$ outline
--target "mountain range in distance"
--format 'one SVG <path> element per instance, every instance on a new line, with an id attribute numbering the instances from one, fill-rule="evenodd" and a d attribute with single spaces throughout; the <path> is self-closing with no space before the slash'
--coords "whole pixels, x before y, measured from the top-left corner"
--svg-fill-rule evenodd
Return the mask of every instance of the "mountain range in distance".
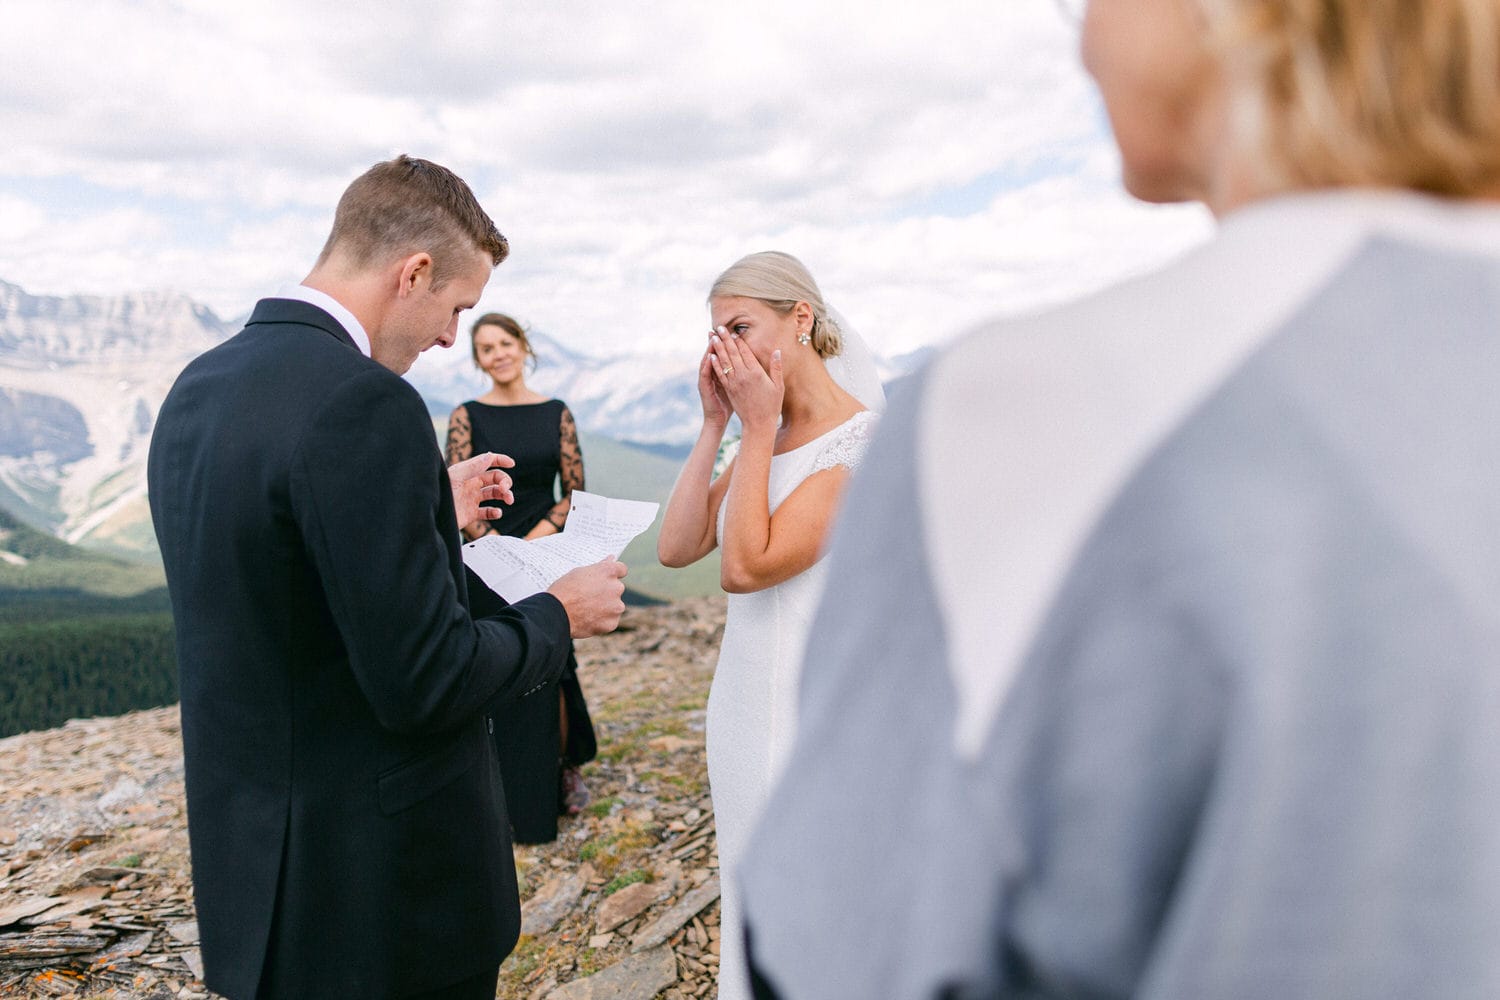
<path id="1" fill-rule="evenodd" d="M 146 457 L 157 411 L 178 373 L 194 357 L 239 331 L 242 321 L 225 321 L 181 293 L 147 292 L 113 296 L 37 296 L 0 279 L 0 508 L 24 523 L 72 544 L 153 564 L 158 559 L 146 497 Z M 566 400 L 582 431 L 589 490 L 609 495 L 664 502 L 681 459 L 696 436 L 701 419 L 693 358 L 644 354 L 598 357 L 572 350 L 543 332 L 530 334 L 543 362 L 527 381 L 537 391 Z M 452 406 L 485 390 L 487 383 L 461 344 L 443 356 L 421 364 L 407 377 L 427 401 L 438 435 Z M 880 364 L 884 378 L 895 377 L 921 363 L 925 350 Z"/>

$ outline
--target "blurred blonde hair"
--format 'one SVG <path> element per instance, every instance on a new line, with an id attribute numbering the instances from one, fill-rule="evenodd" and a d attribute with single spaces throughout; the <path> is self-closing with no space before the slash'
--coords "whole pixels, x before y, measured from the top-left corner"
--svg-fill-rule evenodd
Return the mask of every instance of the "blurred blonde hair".
<path id="1" fill-rule="evenodd" d="M 790 313 L 798 302 L 807 302 L 812 309 L 814 318 L 810 343 L 822 358 L 837 356 L 842 349 L 842 337 L 835 321 L 831 318 L 818 286 L 805 266 L 792 255 L 777 251 L 764 251 L 745 256 L 725 270 L 714 282 L 709 293 L 709 299 L 721 297 L 740 297 L 758 299 L 783 316 Z"/>
<path id="2" fill-rule="evenodd" d="M 1395 186 L 1462 198 L 1495 191 L 1500 182 L 1500 0 L 1199 0 L 1221 49 L 1239 105 L 1233 111 L 1238 150 L 1263 166 L 1260 181 L 1270 187 Z"/>

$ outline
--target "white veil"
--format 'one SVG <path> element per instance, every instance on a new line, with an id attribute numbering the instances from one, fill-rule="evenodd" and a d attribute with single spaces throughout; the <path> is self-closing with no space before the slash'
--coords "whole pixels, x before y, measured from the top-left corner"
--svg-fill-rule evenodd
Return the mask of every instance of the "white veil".
<path id="1" fill-rule="evenodd" d="M 872 353 L 860 335 L 837 310 L 829 307 L 827 311 L 829 320 L 840 336 L 842 348 L 839 354 L 825 359 L 825 366 L 836 383 L 856 398 L 868 409 L 877 413 L 883 411 L 886 401 L 885 395 Z"/>

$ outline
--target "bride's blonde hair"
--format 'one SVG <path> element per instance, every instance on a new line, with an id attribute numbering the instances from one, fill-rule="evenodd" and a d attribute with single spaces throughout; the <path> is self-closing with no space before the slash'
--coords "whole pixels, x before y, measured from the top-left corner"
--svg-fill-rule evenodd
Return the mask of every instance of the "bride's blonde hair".
<path id="1" fill-rule="evenodd" d="M 1500 0 L 1197 0 L 1205 13 L 1240 105 L 1234 109 L 1234 129 L 1239 152 L 1261 165 L 1269 187 L 1396 186 L 1462 198 L 1495 192 L 1500 183 Z"/>
<path id="2" fill-rule="evenodd" d="M 832 320 L 822 294 L 807 268 L 795 256 L 779 251 L 764 251 L 745 256 L 725 270 L 713 283 L 708 298 L 729 297 L 753 298 L 763 302 L 782 316 L 789 314 L 799 302 L 807 302 L 812 309 L 814 317 L 810 343 L 822 358 L 837 356 L 842 349 L 842 338 L 836 322 Z"/>

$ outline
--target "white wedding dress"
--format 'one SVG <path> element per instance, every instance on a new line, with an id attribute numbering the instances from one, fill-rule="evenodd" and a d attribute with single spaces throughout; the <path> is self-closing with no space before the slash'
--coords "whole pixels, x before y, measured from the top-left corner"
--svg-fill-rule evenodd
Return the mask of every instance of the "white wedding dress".
<path id="1" fill-rule="evenodd" d="M 707 763 L 717 831 L 721 892 L 719 1000 L 739 1000 L 750 997 L 735 872 L 757 815 L 789 751 L 795 730 L 796 697 L 802 652 L 823 585 L 826 566 L 821 559 L 803 573 L 762 591 L 729 595 L 724 635 L 708 701 L 706 724 Z M 867 409 L 810 442 L 772 458 L 767 490 L 771 513 L 811 474 L 838 466 L 856 468 L 874 431 L 878 414 Z M 722 546 L 726 503 L 718 510 L 717 539 Z"/>

